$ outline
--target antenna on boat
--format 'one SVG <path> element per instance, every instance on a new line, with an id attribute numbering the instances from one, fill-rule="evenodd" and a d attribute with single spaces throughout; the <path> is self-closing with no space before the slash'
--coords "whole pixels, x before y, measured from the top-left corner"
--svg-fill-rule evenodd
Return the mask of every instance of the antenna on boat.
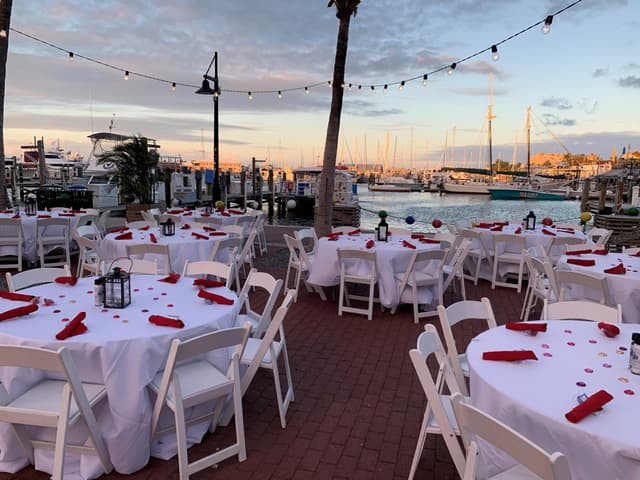
<path id="1" fill-rule="evenodd" d="M 109 129 L 109 133 L 111 133 L 114 125 L 115 113 L 112 114 L 112 119 L 110 120 Z"/>
<path id="2" fill-rule="evenodd" d="M 493 176 L 493 169 L 492 146 L 492 119 L 496 118 L 493 112 L 493 107 L 492 103 L 493 99 L 493 75 L 491 72 L 489 75 L 489 100 L 487 117 L 488 121 L 488 142 L 489 164 L 489 170 L 490 180 Z"/>
<path id="3" fill-rule="evenodd" d="M 531 158 L 530 151 L 530 140 L 531 120 L 530 116 L 531 112 L 531 106 L 529 106 L 527 110 L 526 124 L 527 140 L 527 177 L 530 177 L 531 173 L 530 156 Z"/>

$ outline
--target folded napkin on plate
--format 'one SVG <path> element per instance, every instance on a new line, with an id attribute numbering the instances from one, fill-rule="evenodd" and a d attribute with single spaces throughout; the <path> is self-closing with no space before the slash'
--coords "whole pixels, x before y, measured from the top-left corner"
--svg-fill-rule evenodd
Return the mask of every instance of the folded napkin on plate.
<path id="1" fill-rule="evenodd" d="M 110 233 L 120 233 L 125 232 L 129 230 L 129 227 L 125 227 L 127 226 L 123 227 L 122 227 L 111 230 Z"/>
<path id="2" fill-rule="evenodd" d="M 225 236 L 226 234 L 225 232 L 221 231 L 209 231 L 209 235 L 210 237 L 215 236 Z"/>
<path id="3" fill-rule="evenodd" d="M 592 250 L 590 249 L 584 249 L 580 250 L 567 251 L 566 254 L 567 255 L 575 255 L 588 254 L 592 253 Z"/>
<path id="4" fill-rule="evenodd" d="M 596 249 L 598 250 L 593 250 L 592 253 L 596 255 L 606 255 L 609 253 L 608 249 Z"/>
<path id="5" fill-rule="evenodd" d="M 216 228 L 205 225 L 201 227 L 204 231 L 211 232 L 215 232 L 216 230 Z"/>
<path id="6" fill-rule="evenodd" d="M 611 337 L 611 338 L 615 337 L 620 333 L 620 329 L 616 326 L 609 323 L 603 322 L 599 322 L 597 325 L 599 329 L 603 330 L 606 336 Z"/>
<path id="7" fill-rule="evenodd" d="M 586 416 L 599 410 L 607 403 L 613 399 L 614 397 L 604 390 L 600 390 L 587 398 L 585 401 L 575 407 L 564 416 L 572 423 L 577 423 L 586 417 Z"/>
<path id="8" fill-rule="evenodd" d="M 205 240 L 209 239 L 209 237 L 205 235 L 196 232 L 192 232 L 192 236 L 196 237 L 196 238 Z"/>
<path id="9" fill-rule="evenodd" d="M 181 320 L 170 317 L 159 315 L 151 315 L 148 319 L 149 322 L 160 326 L 165 326 L 177 328 L 183 328 L 184 324 Z"/>
<path id="10" fill-rule="evenodd" d="M 534 352 L 530 350 L 515 350 L 511 351 L 495 351 L 483 352 L 482 356 L 483 360 L 504 361 L 536 360 L 538 359 Z"/>
<path id="11" fill-rule="evenodd" d="M 83 322 L 86 316 L 86 312 L 81 312 L 68 322 L 68 323 L 61 331 L 56 334 L 56 339 L 61 340 L 77 335 L 81 334 L 87 331 L 88 329 L 86 325 Z"/>
<path id="12" fill-rule="evenodd" d="M 181 229 L 184 230 L 189 230 L 191 228 L 190 224 L 186 223 L 183 225 L 182 225 Z"/>
<path id="13" fill-rule="evenodd" d="M 35 311 L 39 308 L 37 304 L 31 303 L 26 305 L 11 309 L 4 312 L 0 313 L 0 321 L 7 320 L 16 317 L 26 315 Z"/>
<path id="14" fill-rule="evenodd" d="M 183 210 L 179 209 L 175 209 L 171 210 L 167 210 L 167 213 L 170 214 L 179 214 L 183 213 Z"/>
<path id="15" fill-rule="evenodd" d="M 138 230 L 143 231 L 148 231 L 150 229 L 150 225 L 146 225 L 146 226 L 138 228 Z"/>
<path id="16" fill-rule="evenodd" d="M 522 228 L 519 226 L 515 231 L 514 233 L 516 234 L 520 234 L 522 232 Z"/>
<path id="17" fill-rule="evenodd" d="M 4 290 L 0 290 L 0 297 L 8 300 L 30 302 L 34 300 L 35 296 L 6 291 Z"/>
<path id="18" fill-rule="evenodd" d="M 16 219 L 20 218 L 20 214 L 18 213 L 17 213 L 10 218 L 15 219 Z"/>
<path id="19" fill-rule="evenodd" d="M 582 266 L 594 266 L 595 264 L 595 260 L 593 259 L 587 259 L 569 258 L 568 260 L 567 258 L 567 263 Z"/>
<path id="20" fill-rule="evenodd" d="M 198 297 L 220 304 L 225 305 L 231 305 L 235 302 L 233 300 L 207 291 L 201 288 L 198 293 Z"/>
<path id="21" fill-rule="evenodd" d="M 12 214 L 13 212 L 13 210 L 11 209 L 5 209 L 7 210 L 2 210 L 0 213 L 7 214 Z"/>
<path id="22" fill-rule="evenodd" d="M 213 288 L 222 287 L 226 286 L 226 283 L 220 281 L 200 278 L 198 279 L 194 279 L 193 284 L 195 286 L 201 286 L 205 288 Z"/>
<path id="23" fill-rule="evenodd" d="M 36 217 L 39 219 L 43 219 L 52 218 L 51 215 L 43 214 L 41 214 Z"/>
<path id="24" fill-rule="evenodd" d="M 557 234 L 547 229 L 543 228 L 542 231 L 543 234 L 546 235 L 553 236 L 557 236 Z"/>
<path id="25" fill-rule="evenodd" d="M 357 235 L 361 233 L 361 230 L 360 229 L 356 229 L 354 230 L 353 230 L 349 232 L 348 231 L 348 235 Z"/>
<path id="26" fill-rule="evenodd" d="M 245 213 L 244 211 L 235 209 L 228 209 L 229 212 L 238 215 L 244 215 Z"/>
<path id="27" fill-rule="evenodd" d="M 116 240 L 130 240 L 134 237 L 133 236 L 132 232 L 127 232 L 116 236 L 115 239 Z"/>
<path id="28" fill-rule="evenodd" d="M 204 212 L 199 215 L 202 217 L 210 217 L 210 214 L 205 212 Z"/>
<path id="29" fill-rule="evenodd" d="M 375 244 L 374 240 L 371 239 L 367 241 L 365 245 L 367 249 L 373 248 L 375 245 Z"/>
<path id="30" fill-rule="evenodd" d="M 476 225 L 476 228 L 488 229 L 494 226 L 494 224 L 492 223 L 480 223 Z"/>
<path id="31" fill-rule="evenodd" d="M 429 244 L 439 244 L 442 242 L 439 240 L 428 238 L 422 238 L 418 240 L 422 243 Z"/>
<path id="32" fill-rule="evenodd" d="M 611 274 L 625 274 L 626 270 L 623 264 L 621 262 L 617 265 L 604 270 L 604 273 Z"/>
<path id="33" fill-rule="evenodd" d="M 150 241 L 153 243 L 158 243 L 158 241 L 154 233 L 150 233 Z"/>
<path id="34" fill-rule="evenodd" d="M 503 230 L 503 225 L 499 224 L 501 225 L 497 225 L 491 228 L 490 227 L 490 231 L 495 231 L 502 232 Z"/>
<path id="35" fill-rule="evenodd" d="M 402 245 L 405 247 L 412 249 L 416 249 L 416 247 L 415 245 L 411 243 L 406 240 L 402 240 Z"/>
<path id="36" fill-rule="evenodd" d="M 420 239 L 424 238 L 424 234 L 414 233 L 411 234 L 411 239 Z"/>
<path id="37" fill-rule="evenodd" d="M 547 330 L 547 323 L 519 322 L 506 323 L 505 328 L 507 329 L 517 331 L 525 331 L 546 332 Z"/>
<path id="38" fill-rule="evenodd" d="M 180 278 L 180 274 L 176 273 L 170 273 L 167 277 L 157 280 L 159 281 L 167 283 L 171 283 L 173 284 L 177 283 Z"/>
<path id="39" fill-rule="evenodd" d="M 232 215 L 226 212 L 220 212 L 220 215 L 227 217 L 229 217 Z"/>
<path id="40" fill-rule="evenodd" d="M 62 284 L 67 284 L 71 286 L 75 286 L 78 280 L 78 278 L 73 276 L 60 276 L 55 278 L 55 283 Z"/>
<path id="41" fill-rule="evenodd" d="M 192 214 L 192 212 L 191 211 L 187 211 L 183 213 L 183 216 L 191 216 Z"/>

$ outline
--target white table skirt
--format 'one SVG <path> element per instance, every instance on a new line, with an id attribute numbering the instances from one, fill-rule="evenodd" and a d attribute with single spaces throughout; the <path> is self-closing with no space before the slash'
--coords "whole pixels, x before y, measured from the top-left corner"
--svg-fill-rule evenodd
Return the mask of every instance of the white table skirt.
<path id="1" fill-rule="evenodd" d="M 177 227 L 173 236 L 166 237 L 161 235 L 161 229 L 152 227 L 148 230 L 130 229 L 133 238 L 129 240 L 117 240 L 116 237 L 122 233 L 111 233 L 104 237 L 100 244 L 100 257 L 107 262 L 120 257 L 126 257 L 126 246 L 136 244 L 151 243 L 150 234 L 154 234 L 159 244 L 168 244 L 172 272 L 182 273 L 185 262 L 189 260 L 190 262 L 208 260 L 215 242 L 228 237 L 224 236 L 209 236 L 209 233 L 199 228 L 193 227 L 186 230 Z M 193 232 L 206 236 L 206 240 L 192 236 Z M 162 268 L 163 262 L 158 258 L 158 267 Z M 158 255 L 146 255 L 148 259 Z"/>
<path id="2" fill-rule="evenodd" d="M 403 246 L 402 240 L 410 241 L 419 250 L 431 250 L 440 248 L 439 244 L 424 244 L 409 236 L 393 235 L 388 242 L 381 242 L 377 241 L 371 250 L 376 252 L 376 265 L 378 273 L 378 284 L 380 301 L 387 309 L 400 304 L 399 282 L 395 279 L 394 274 L 405 272 L 415 250 Z M 325 286 L 339 285 L 339 268 L 337 250 L 343 248 L 366 250 L 366 242 L 374 238 L 374 234 L 362 234 L 350 236 L 345 234 L 340 236 L 337 241 L 330 241 L 326 238 L 319 239 L 317 252 L 309 276 L 309 282 L 314 285 Z M 433 292 L 431 288 L 418 288 L 419 303 L 429 304 L 433 299 Z M 412 303 L 410 288 L 403 293 L 402 302 Z"/>
<path id="3" fill-rule="evenodd" d="M 93 278 L 81 279 L 75 287 L 51 284 L 32 288 L 24 291 L 41 297 L 40 309 L 30 315 L 0 322 L 0 343 L 57 349 L 65 345 L 71 352 L 82 381 L 105 383 L 108 399 L 97 410 L 97 421 L 116 471 L 126 474 L 139 470 L 147 464 L 150 454 L 166 459 L 176 454 L 175 435 L 169 435 L 150 447 L 150 423 L 153 404 L 147 386 L 156 373 L 163 368 L 173 338 L 188 338 L 212 331 L 235 326 L 239 306 L 237 301 L 231 306 L 209 304 L 196 296 L 197 289 L 189 278 L 181 278 L 177 284 L 158 282 L 159 276 L 138 275 L 132 277 L 132 304 L 123 310 L 94 307 Z M 0 423 L 0 471 L 16 472 L 27 464 L 27 460 L 6 424 Z M 95 456 L 66 454 L 65 478 L 93 478 L 100 474 L 101 469 Z M 32 369 L 0 369 L 0 379 L 11 396 L 16 396 L 37 380 Z M 88 332 L 59 342 L 54 335 L 65 326 L 62 318 L 71 318 L 81 311 L 86 311 Z M 158 326 L 147 322 L 151 314 L 178 315 L 186 325 L 183 329 Z M 38 451 L 36 469 L 51 472 L 53 461 L 51 451 Z M 224 370 L 229 361 L 228 351 L 208 355 L 208 360 Z M 189 430 L 189 441 L 198 443 L 206 431 L 206 425 Z M 71 438 L 87 439 L 80 421 L 72 430 Z M 0 312 L 22 303 L 0 300 Z M 224 288 L 213 290 L 229 298 L 237 299 L 234 293 Z M 54 299 L 55 305 L 43 306 L 43 298 Z"/>
<path id="4" fill-rule="evenodd" d="M 623 323 L 640 323 L 640 257 L 634 257 L 621 253 L 610 253 L 606 255 L 583 254 L 578 256 L 564 256 L 559 259 L 557 268 L 604 275 L 612 302 L 622 305 Z M 577 300 L 585 298 L 599 298 L 600 293 L 586 291 L 583 287 L 573 286 L 566 292 L 565 299 L 570 300 Z M 596 264 L 590 267 L 567 263 L 568 258 L 594 259 Z M 624 263 L 627 272 L 623 275 L 617 274 L 606 274 L 603 270 Z"/>
<path id="5" fill-rule="evenodd" d="M 547 321 L 548 331 L 534 336 L 501 327 L 484 332 L 472 340 L 467 350 L 471 371 L 471 396 L 473 404 L 497 418 L 538 444 L 549 452 L 559 451 L 567 455 L 573 479 L 623 479 L 640 478 L 640 437 L 635 419 L 638 412 L 640 389 L 640 376 L 631 374 L 628 368 L 630 339 L 637 326 L 621 325 L 621 335 L 610 339 L 598 330 L 596 322 L 568 321 Z M 614 397 L 597 416 L 591 415 L 576 424 L 571 423 L 563 416 L 577 404 L 576 397 L 583 393 L 590 395 L 603 388 Z M 538 356 L 539 361 L 507 362 L 482 360 L 482 353 L 487 350 L 531 349 Z M 504 466 L 507 461 L 495 453 L 484 456 L 490 471 L 498 465 Z"/>

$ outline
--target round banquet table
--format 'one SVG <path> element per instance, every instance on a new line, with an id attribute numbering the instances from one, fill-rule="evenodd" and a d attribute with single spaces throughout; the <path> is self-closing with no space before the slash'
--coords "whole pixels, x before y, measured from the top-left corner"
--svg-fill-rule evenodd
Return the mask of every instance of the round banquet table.
<path id="1" fill-rule="evenodd" d="M 171 261 L 171 270 L 181 274 L 185 263 L 188 259 L 190 262 L 208 260 L 215 242 L 228 237 L 224 236 L 212 236 L 205 230 L 194 226 L 187 229 L 177 227 L 173 236 L 162 236 L 160 227 L 152 227 L 147 230 L 133 229 L 118 233 L 111 233 L 105 236 L 100 245 L 100 258 L 108 262 L 120 257 L 126 257 L 126 246 L 136 244 L 151 243 L 151 233 L 155 236 L 158 244 L 165 244 L 169 246 L 169 253 Z M 129 231 L 132 232 L 132 240 L 117 240 L 118 236 Z M 193 235 L 194 232 L 207 238 L 203 239 Z M 157 264 L 161 268 L 163 264 L 160 259 Z"/>
<path id="2" fill-rule="evenodd" d="M 472 403 L 527 437 L 549 452 L 559 451 L 567 455 L 573 479 L 623 479 L 640 478 L 640 438 L 635 420 L 638 412 L 640 389 L 640 376 L 634 375 L 628 369 L 631 333 L 639 329 L 634 325 L 620 325 L 621 334 L 614 338 L 606 337 L 598 328 L 596 322 L 574 321 L 549 321 L 547 331 L 532 337 L 524 332 L 508 330 L 502 327 L 487 330 L 473 339 L 466 350 L 470 366 L 471 395 Z M 563 415 L 577 405 L 577 396 L 581 394 L 591 395 L 603 388 L 615 398 L 597 415 L 589 415 L 576 425 L 568 421 Z M 481 360 L 484 351 L 532 349 L 539 359 L 520 362 L 492 361 Z M 483 457 L 491 473 L 492 468 L 505 467 L 505 459 L 494 452 Z"/>
<path id="3" fill-rule="evenodd" d="M 177 215 L 181 220 L 184 223 L 196 224 L 196 218 L 205 218 L 207 217 L 220 219 L 223 225 L 231 225 L 237 223 L 238 220 L 244 217 L 248 217 L 250 215 L 243 213 L 237 213 L 240 211 L 225 211 L 224 214 L 216 210 L 212 211 L 209 215 L 204 209 L 189 210 L 185 209 L 169 209 L 166 213 L 168 214 Z"/>
<path id="4" fill-rule="evenodd" d="M 604 275 L 606 279 L 608 288 L 612 303 L 621 305 L 624 323 L 640 323 L 640 258 L 621 253 L 610 253 L 606 255 L 586 254 L 567 256 L 563 256 L 559 259 L 557 268 Z M 585 288 L 573 285 L 564 297 L 568 300 L 578 300 L 584 298 L 600 298 L 600 292 L 589 293 Z M 626 274 L 608 274 L 603 271 L 620 263 L 624 265 L 626 270 Z M 568 263 L 568 259 L 592 259 L 596 262 L 594 266 L 584 266 Z"/>
<path id="5" fill-rule="evenodd" d="M 20 291 L 41 297 L 39 310 L 28 315 L 0 322 L 0 343 L 55 349 L 65 346 L 70 350 L 81 381 L 105 383 L 108 400 L 99 404 L 95 410 L 99 429 L 103 435 L 114 469 L 121 473 L 131 473 L 145 467 L 151 455 L 166 459 L 176 454 L 175 434 L 166 436 L 150 445 L 150 425 L 153 403 L 146 387 L 157 372 L 163 369 L 172 339 L 189 338 L 208 332 L 235 326 L 239 306 L 235 294 L 226 288 L 211 289 L 216 293 L 235 300 L 233 305 L 210 304 L 197 297 L 197 289 L 190 278 L 182 278 L 175 284 L 160 282 L 162 276 L 132 275 L 132 303 L 124 309 L 108 309 L 94 306 L 93 278 L 81 278 L 76 286 L 48 284 Z M 28 462 L 8 426 L 0 422 L 0 471 L 14 472 L 25 466 Z M 75 455 L 67 453 L 64 478 L 94 478 L 102 472 L 97 457 L 90 455 Z M 38 371 L 26 369 L 0 368 L 0 379 L 11 397 L 16 396 L 38 380 Z M 86 312 L 87 332 L 59 342 L 54 336 L 80 311 Z M 186 325 L 181 329 L 150 324 L 148 317 L 153 314 L 178 316 Z M 36 450 L 36 469 L 51 472 L 53 464 L 53 451 Z M 228 352 L 218 351 L 207 355 L 207 359 L 224 371 L 230 359 Z M 196 425 L 188 431 L 189 442 L 199 442 L 207 429 L 207 425 Z M 68 434 L 73 441 L 87 439 L 81 420 Z M 0 312 L 24 303 L 0 299 Z M 46 307 L 44 299 L 54 300 L 54 304 Z M 50 435 L 50 431 L 38 434 Z"/>
<path id="6" fill-rule="evenodd" d="M 394 274 L 405 272 L 412 256 L 415 251 L 440 249 L 440 245 L 436 243 L 422 243 L 417 239 L 412 239 L 407 235 L 392 235 L 387 242 L 375 241 L 375 246 L 370 250 L 376 252 L 376 266 L 378 274 L 378 286 L 380 302 L 383 306 L 390 308 L 400 303 L 399 282 L 395 279 Z M 341 234 L 336 241 L 331 241 L 327 238 L 320 238 L 315 258 L 311 267 L 308 280 L 311 284 L 321 286 L 331 286 L 339 284 L 340 274 L 337 252 L 338 248 L 344 248 L 366 250 L 366 242 L 375 238 L 374 234 L 361 233 L 356 235 Z M 418 288 L 418 303 L 430 304 L 433 298 L 432 288 Z M 410 288 L 406 289 L 402 296 L 402 302 L 412 303 Z M 416 250 L 402 245 L 404 240 L 416 246 Z"/>

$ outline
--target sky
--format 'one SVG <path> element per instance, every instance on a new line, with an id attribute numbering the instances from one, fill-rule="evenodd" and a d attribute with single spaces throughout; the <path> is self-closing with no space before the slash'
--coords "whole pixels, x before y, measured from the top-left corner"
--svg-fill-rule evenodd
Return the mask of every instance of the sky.
<path id="1" fill-rule="evenodd" d="M 9 35 L 4 124 L 5 150 L 8 155 L 21 155 L 20 146 L 43 136 L 47 149 L 57 146 L 86 156 L 90 150 L 89 134 L 107 130 L 126 135 L 140 134 L 157 140 L 163 155 L 181 155 L 184 160 L 212 159 L 213 97 L 194 94 L 214 54 L 218 50 L 221 161 L 251 163 L 251 158 L 266 159 L 278 167 L 321 164 L 329 112 L 338 20 L 326 0 L 240 0 L 236 1 L 186 0 L 167 2 L 147 0 L 23 0 L 13 3 L 11 27 L 60 47 L 63 52 L 11 31 Z M 538 26 L 499 45 L 497 62 L 488 51 L 459 64 L 451 76 L 445 71 L 431 74 L 425 87 L 421 76 L 492 46 L 570 4 L 573 0 L 362 0 L 356 16 L 351 19 L 345 80 L 355 88 L 345 90 L 338 163 L 376 163 L 419 170 L 448 165 L 485 166 L 488 161 L 488 104 L 492 102 L 493 159 L 526 162 L 526 114 L 531 105 L 531 152 L 595 153 L 607 158 L 623 147 L 640 150 L 640 67 L 639 52 L 640 2 L 636 0 L 585 0 L 555 17 L 548 35 Z M 132 75 L 124 81 L 124 69 L 163 79 L 169 84 Z M 262 90 L 283 90 L 301 88 L 282 95 L 256 93 Z M 86 61 L 79 54 L 119 68 L 111 68 Z M 400 91 L 397 82 L 417 77 Z M 73 50 L 76 59 L 70 63 L 67 52 Z M 303 87 L 320 83 L 306 94 Z M 394 83 L 385 95 L 381 86 Z"/>

